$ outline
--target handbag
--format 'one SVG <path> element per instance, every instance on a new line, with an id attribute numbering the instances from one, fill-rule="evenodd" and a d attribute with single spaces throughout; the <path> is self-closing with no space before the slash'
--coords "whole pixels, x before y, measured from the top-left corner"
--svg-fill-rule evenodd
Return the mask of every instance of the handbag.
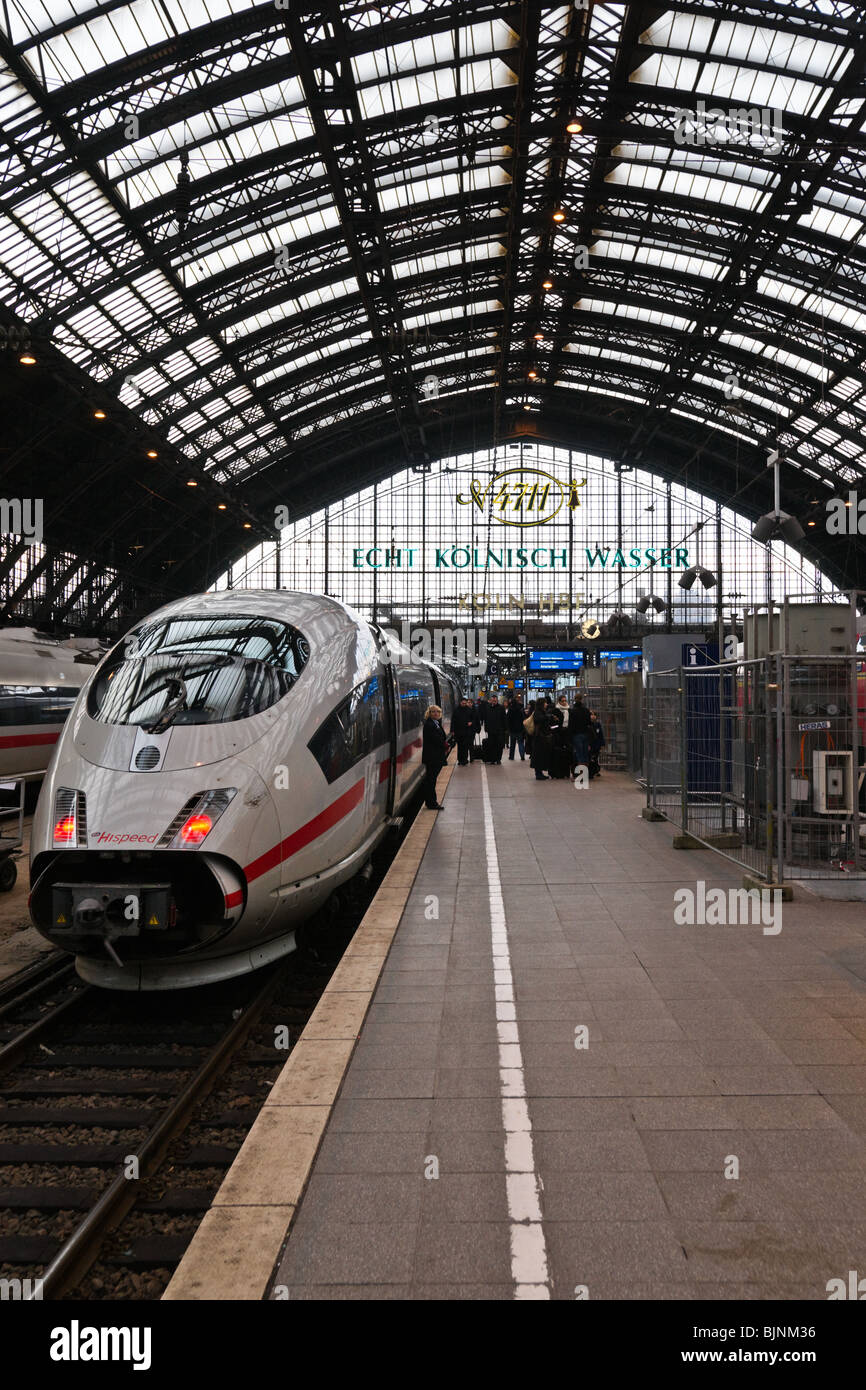
<path id="1" fill-rule="evenodd" d="M 534 714 L 530 714 L 523 722 L 523 727 L 526 733 L 530 735 L 533 735 L 535 731 Z"/>

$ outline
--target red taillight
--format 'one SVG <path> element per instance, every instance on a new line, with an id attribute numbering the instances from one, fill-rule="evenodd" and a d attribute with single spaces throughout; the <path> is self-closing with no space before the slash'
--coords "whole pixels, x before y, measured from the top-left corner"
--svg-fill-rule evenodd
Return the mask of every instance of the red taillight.
<path id="1" fill-rule="evenodd" d="M 213 823 L 209 815 L 202 813 L 194 813 L 189 816 L 181 830 L 180 835 L 181 840 L 187 844 L 197 845 L 201 843 L 210 831 Z"/>
<path id="2" fill-rule="evenodd" d="M 53 835 L 54 845 L 73 843 L 76 839 L 76 821 L 74 815 L 69 815 L 59 820 L 55 825 Z"/>

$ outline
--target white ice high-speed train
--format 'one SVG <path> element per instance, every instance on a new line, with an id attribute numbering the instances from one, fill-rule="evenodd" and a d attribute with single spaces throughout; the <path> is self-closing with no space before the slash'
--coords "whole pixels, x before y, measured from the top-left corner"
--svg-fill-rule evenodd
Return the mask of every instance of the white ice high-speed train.
<path id="1" fill-rule="evenodd" d="M 31 835 L 31 918 L 45 937 L 74 954 L 82 978 L 110 988 L 153 991 L 199 985 L 252 970 L 293 950 L 295 930 L 340 885 L 358 873 L 422 779 L 421 745 L 424 710 L 437 702 L 448 719 L 459 692 L 449 677 L 396 644 L 336 599 L 306 593 L 244 590 L 197 595 L 165 606 L 137 626 L 107 655 L 82 691 L 62 734 L 41 793 Z"/>
<path id="2" fill-rule="evenodd" d="M 99 658 L 99 643 L 94 639 L 56 639 L 29 628 L 0 628 L 0 784 L 20 776 L 38 774 L 46 769 L 66 718 L 79 691 Z"/>

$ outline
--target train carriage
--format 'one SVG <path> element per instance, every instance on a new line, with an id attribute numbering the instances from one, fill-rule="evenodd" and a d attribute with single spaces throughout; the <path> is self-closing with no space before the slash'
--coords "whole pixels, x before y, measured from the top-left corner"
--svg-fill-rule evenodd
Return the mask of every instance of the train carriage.
<path id="1" fill-rule="evenodd" d="M 66 718 L 83 684 L 98 659 L 98 644 L 87 639 L 57 640 L 28 628 L 0 629 L 0 784 L 19 777 L 38 775 L 46 770 Z"/>

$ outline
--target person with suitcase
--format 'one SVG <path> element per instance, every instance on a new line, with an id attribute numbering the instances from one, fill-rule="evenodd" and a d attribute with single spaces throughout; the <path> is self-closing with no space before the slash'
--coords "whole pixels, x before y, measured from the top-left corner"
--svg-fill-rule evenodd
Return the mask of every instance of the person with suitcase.
<path id="1" fill-rule="evenodd" d="M 477 719 L 471 701 L 464 696 L 453 712 L 451 731 L 456 741 L 458 753 L 458 765 L 463 766 L 468 765 L 470 758 L 470 750 L 478 725 Z"/>

